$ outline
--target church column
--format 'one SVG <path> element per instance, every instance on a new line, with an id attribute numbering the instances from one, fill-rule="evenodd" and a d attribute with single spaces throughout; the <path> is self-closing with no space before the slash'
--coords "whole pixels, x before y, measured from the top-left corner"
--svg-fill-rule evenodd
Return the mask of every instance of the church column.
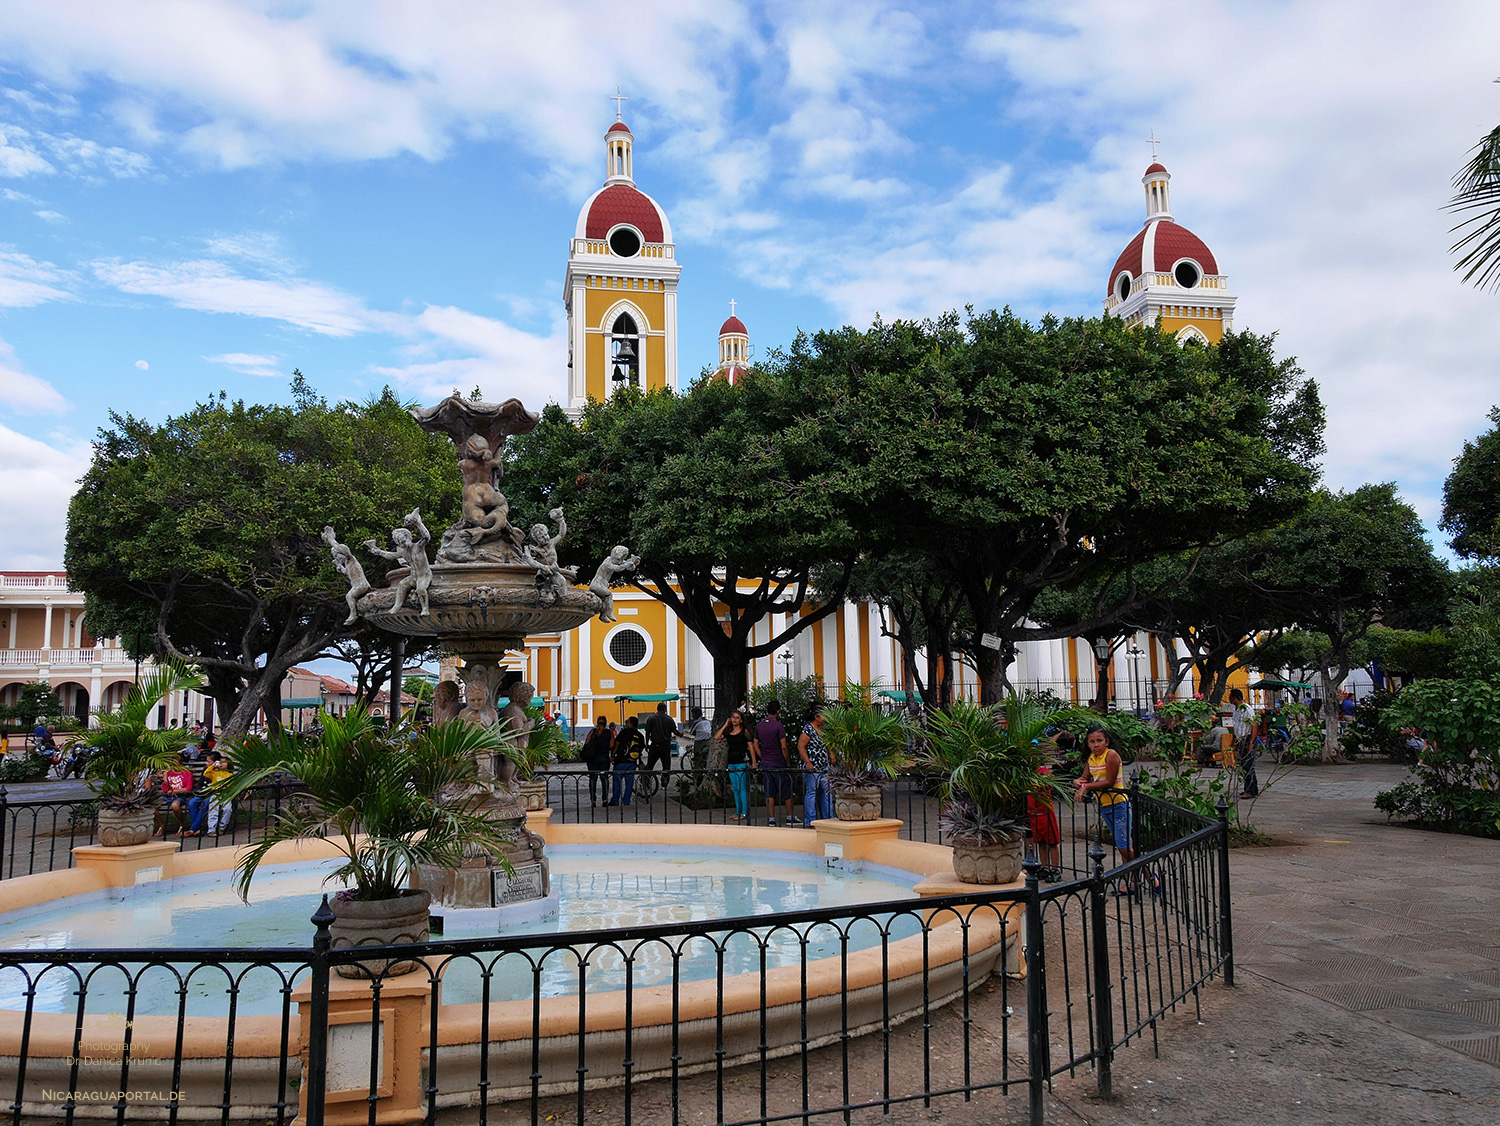
<path id="1" fill-rule="evenodd" d="M 825 696 L 836 697 L 840 686 L 838 657 L 839 649 L 837 611 L 824 618 L 817 628 L 822 629 L 822 653 L 823 661 L 821 671 Z"/>
<path id="2" fill-rule="evenodd" d="M 843 677 L 845 681 L 860 682 L 862 675 L 860 645 L 859 607 L 853 602 L 846 601 L 843 607 L 844 628 L 843 649 Z"/>
<path id="3" fill-rule="evenodd" d="M 666 686 L 662 691 L 676 693 L 680 696 L 682 692 L 682 681 L 679 664 L 679 623 L 677 617 L 669 607 L 664 607 L 665 621 L 665 661 L 666 667 L 665 678 Z M 678 705 L 672 705 L 674 712 L 678 710 Z"/>
<path id="4" fill-rule="evenodd" d="M 678 387 L 677 344 L 677 295 L 675 282 L 670 282 L 664 295 L 665 363 L 665 386 L 674 390 Z"/>
<path id="5" fill-rule="evenodd" d="M 580 717 L 592 724 L 593 718 L 593 698 L 591 668 L 592 632 L 592 617 L 580 626 L 575 632 L 578 648 L 578 681 L 577 692 L 580 703 Z"/>

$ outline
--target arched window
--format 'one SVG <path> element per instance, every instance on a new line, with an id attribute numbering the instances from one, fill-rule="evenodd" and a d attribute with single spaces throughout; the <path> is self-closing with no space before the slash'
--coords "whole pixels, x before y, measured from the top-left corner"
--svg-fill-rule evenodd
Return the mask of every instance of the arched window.
<path id="1" fill-rule="evenodd" d="M 641 352 L 641 340 L 636 321 L 627 313 L 621 313 L 611 326 L 610 357 L 610 378 L 615 387 L 639 386 L 640 380 L 639 376 Z"/>

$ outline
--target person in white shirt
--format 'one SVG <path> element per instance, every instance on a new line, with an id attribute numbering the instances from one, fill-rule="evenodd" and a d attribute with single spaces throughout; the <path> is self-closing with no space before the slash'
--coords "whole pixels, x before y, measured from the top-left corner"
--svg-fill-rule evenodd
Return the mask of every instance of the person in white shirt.
<path id="1" fill-rule="evenodd" d="M 1243 772 L 1244 788 L 1240 798 L 1253 798 L 1259 795 L 1259 785 L 1256 770 L 1256 754 L 1254 744 L 1255 712 L 1246 704 L 1243 692 L 1237 688 L 1230 691 L 1230 698 L 1236 755 Z"/>

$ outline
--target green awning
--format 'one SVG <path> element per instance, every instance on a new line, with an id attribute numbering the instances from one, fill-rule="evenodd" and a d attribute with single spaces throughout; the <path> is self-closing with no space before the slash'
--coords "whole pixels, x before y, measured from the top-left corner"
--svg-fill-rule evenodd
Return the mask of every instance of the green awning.
<path id="1" fill-rule="evenodd" d="M 534 707 L 544 707 L 546 703 L 545 697 L 540 696 L 533 696 L 529 706 Z M 501 697 L 496 700 L 496 709 L 506 707 L 510 702 L 509 697 Z"/>
<path id="2" fill-rule="evenodd" d="M 1247 685 L 1251 690 L 1294 688 L 1292 689 L 1312 690 L 1314 686 L 1306 683 L 1266 678 Z"/>
<path id="3" fill-rule="evenodd" d="M 876 692 L 876 695 L 888 698 L 899 703 L 905 703 L 907 699 L 907 693 L 900 690 L 891 690 L 881 689 Z"/>
<path id="4" fill-rule="evenodd" d="M 324 703 L 323 697 L 319 697 L 293 698 L 283 698 L 281 705 L 283 709 L 321 708 Z"/>
<path id="5" fill-rule="evenodd" d="M 680 700 L 680 693 L 657 693 L 655 694 L 637 694 L 617 695 L 613 698 L 615 702 L 623 702 L 627 701 L 638 702 L 668 702 Z"/>

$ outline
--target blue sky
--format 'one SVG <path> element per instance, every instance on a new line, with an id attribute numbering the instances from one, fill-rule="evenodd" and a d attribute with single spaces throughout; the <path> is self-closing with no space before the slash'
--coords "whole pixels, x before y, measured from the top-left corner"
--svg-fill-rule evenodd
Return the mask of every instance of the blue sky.
<path id="1" fill-rule="evenodd" d="M 363 396 L 384 383 L 429 401 L 456 385 L 540 403 L 563 393 L 562 268 L 579 205 L 603 179 L 603 138 L 618 83 L 637 142 L 636 181 L 668 209 L 682 262 L 680 368 L 690 374 L 710 363 L 731 296 L 759 349 L 785 344 L 796 330 L 1006 303 L 1025 313 L 1097 314 L 1111 262 L 1141 223 L 1148 133 L 1162 137 L 1176 217 L 1209 242 L 1240 301 L 1239 325 L 1270 333 L 1320 381 L 1331 410 L 1326 479 L 1338 487 L 1394 478 L 1431 523 L 1449 463 L 1497 400 L 1497 296 L 1466 289 L 1452 272 L 1444 202 L 1466 149 L 1500 119 L 1500 10 L 1491 3 L 880 3 L 441 3 L 11 2 L 0 9 L 0 567 L 53 567 L 61 560 L 62 510 L 109 408 L 159 419 L 218 389 L 253 400 L 284 399 L 293 366 L 328 396 Z"/>

